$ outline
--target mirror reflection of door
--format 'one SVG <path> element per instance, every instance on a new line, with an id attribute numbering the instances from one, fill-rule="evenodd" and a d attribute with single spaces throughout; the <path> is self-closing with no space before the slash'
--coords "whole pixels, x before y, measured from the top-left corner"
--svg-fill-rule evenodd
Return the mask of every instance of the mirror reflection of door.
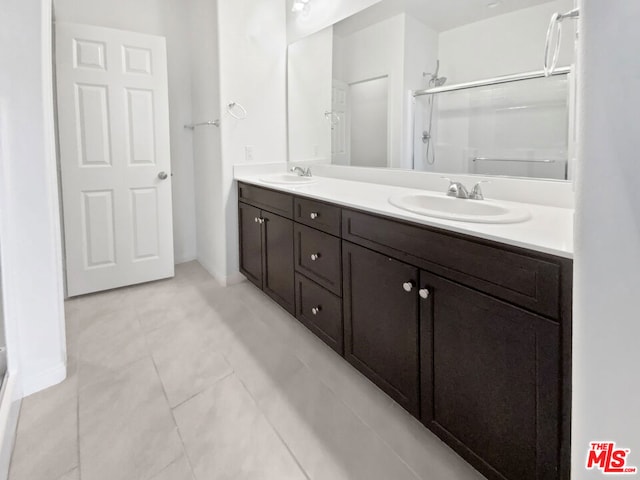
<path id="1" fill-rule="evenodd" d="M 349 88 L 350 136 L 350 162 L 351 166 L 388 167 L 387 155 L 388 149 L 388 112 L 389 84 L 388 77 L 384 76 L 351 84 Z"/>
<path id="2" fill-rule="evenodd" d="M 350 165 L 349 143 L 350 143 L 348 110 L 349 98 L 348 94 L 349 90 L 347 83 L 334 78 L 332 88 L 331 134 L 332 163 L 336 165 Z"/>

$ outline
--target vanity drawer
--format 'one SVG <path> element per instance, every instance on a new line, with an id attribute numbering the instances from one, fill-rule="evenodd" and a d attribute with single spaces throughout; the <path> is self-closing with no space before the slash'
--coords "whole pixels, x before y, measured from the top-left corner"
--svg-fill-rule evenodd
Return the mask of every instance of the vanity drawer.
<path id="1" fill-rule="evenodd" d="M 342 299 L 298 273 L 294 276 L 296 280 L 296 316 L 299 321 L 339 354 L 343 356 L 343 330 L 342 307 Z"/>
<path id="2" fill-rule="evenodd" d="M 293 198 L 291 195 L 243 183 L 238 183 L 238 194 L 239 200 L 265 210 L 272 212 L 289 219 L 293 219 Z"/>
<path id="3" fill-rule="evenodd" d="M 340 236 L 341 224 L 341 208 L 321 202 L 296 197 L 294 200 L 294 220 L 317 229 L 336 236 Z"/>
<path id="4" fill-rule="evenodd" d="M 530 255 L 519 249 L 465 238 L 459 235 L 442 233 L 423 226 L 419 226 L 349 210 L 343 210 L 343 239 L 394 257 L 465 285 L 557 320 L 560 315 L 561 264 L 541 254 L 537 257 Z"/>
<path id="5" fill-rule="evenodd" d="M 335 294 L 341 297 L 341 243 L 340 239 L 308 227 L 295 223 L 294 228 L 295 270 L 309 278 Z"/>

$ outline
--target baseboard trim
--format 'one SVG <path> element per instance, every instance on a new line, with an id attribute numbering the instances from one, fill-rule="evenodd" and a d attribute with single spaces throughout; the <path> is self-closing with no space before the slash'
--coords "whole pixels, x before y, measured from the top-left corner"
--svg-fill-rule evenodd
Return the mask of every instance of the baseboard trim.
<path id="1" fill-rule="evenodd" d="M 67 373 L 66 363 L 60 362 L 59 364 L 51 368 L 30 377 L 23 378 L 23 394 L 25 397 L 60 383 L 65 380 Z"/>
<path id="2" fill-rule="evenodd" d="M 239 284 L 244 282 L 247 281 L 246 277 L 242 274 L 239 272 L 237 272 L 231 275 L 230 275 L 225 278 L 225 286 L 231 286 Z"/>
<path id="3" fill-rule="evenodd" d="M 175 257 L 174 259 L 174 263 L 175 265 L 192 262 L 197 260 L 197 258 L 194 254 L 194 256 L 188 255 L 189 256 L 179 257 Z"/>
<path id="4" fill-rule="evenodd" d="M 0 404 L 0 479 L 8 480 L 11 459 L 14 446 L 22 395 L 17 391 L 18 385 L 17 376 L 14 374 L 9 374 L 7 378 L 1 394 Z"/>

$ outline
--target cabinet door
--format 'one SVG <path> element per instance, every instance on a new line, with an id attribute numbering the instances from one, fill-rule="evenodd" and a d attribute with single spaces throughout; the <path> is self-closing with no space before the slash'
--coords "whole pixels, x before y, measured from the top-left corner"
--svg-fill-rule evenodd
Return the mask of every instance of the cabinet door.
<path id="1" fill-rule="evenodd" d="M 421 300 L 421 375 L 422 421 L 490 479 L 535 480 L 560 478 L 558 471 L 559 425 L 559 326 L 553 322 L 483 294 L 422 271 L 420 287 L 429 291 L 427 299 Z"/>
<path id="2" fill-rule="evenodd" d="M 419 408 L 418 395 L 419 380 L 418 375 L 418 302 L 417 290 L 418 270 L 411 266 L 347 242 L 343 242 L 344 308 L 345 334 L 345 358 L 407 410 L 417 416 Z M 404 290 L 410 286 L 410 291 Z"/>
<path id="3" fill-rule="evenodd" d="M 261 213 L 259 209 L 240 202 L 239 205 L 239 218 L 240 270 L 249 280 L 260 288 L 262 288 L 262 228 L 258 221 L 261 217 Z"/>
<path id="4" fill-rule="evenodd" d="M 296 311 L 294 307 L 295 297 L 294 268 L 293 221 L 262 210 L 264 240 L 263 247 L 263 290 L 272 298 L 294 316 Z"/>

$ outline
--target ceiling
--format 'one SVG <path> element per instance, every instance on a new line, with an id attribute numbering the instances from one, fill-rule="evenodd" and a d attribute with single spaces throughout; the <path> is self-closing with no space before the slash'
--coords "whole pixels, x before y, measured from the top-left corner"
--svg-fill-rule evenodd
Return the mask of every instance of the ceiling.
<path id="1" fill-rule="evenodd" d="M 440 32 L 495 16 L 538 5 L 548 3 L 550 0 L 382 0 L 382 1 L 336 24 L 336 34 L 344 36 L 393 16 L 404 12 L 418 19 L 435 30 Z M 488 6 L 492 3 L 497 4 L 493 9 Z"/>

